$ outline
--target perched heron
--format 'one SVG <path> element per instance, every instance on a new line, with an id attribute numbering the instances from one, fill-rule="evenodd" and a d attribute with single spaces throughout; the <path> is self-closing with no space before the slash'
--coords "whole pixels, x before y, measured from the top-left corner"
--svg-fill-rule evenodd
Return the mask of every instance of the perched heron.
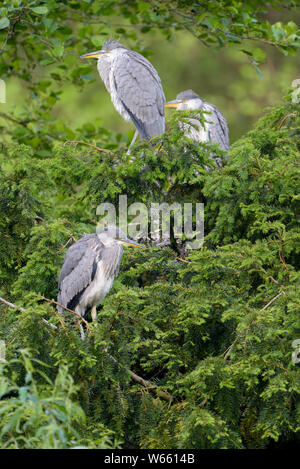
<path id="1" fill-rule="evenodd" d="M 96 307 L 105 297 L 111 288 L 114 280 L 118 273 L 123 251 L 122 245 L 134 246 L 140 248 L 145 248 L 133 240 L 127 238 L 122 230 L 114 226 L 109 226 L 98 233 L 90 234 L 86 234 L 69 248 L 66 254 L 60 275 L 58 285 L 59 292 L 57 302 L 61 305 L 78 313 L 85 318 L 90 311 L 93 320 L 97 319 Z M 63 313 L 64 309 L 58 306 L 58 312 Z"/>
<path id="2" fill-rule="evenodd" d="M 182 129 L 186 136 L 197 142 L 211 142 L 219 145 L 222 150 L 229 150 L 229 134 L 227 122 L 221 111 L 215 106 L 202 100 L 196 93 L 191 90 L 187 90 L 178 94 L 175 100 L 166 103 L 164 107 L 175 108 L 178 110 L 200 110 L 208 112 L 209 114 L 205 115 L 206 121 L 204 127 L 201 123 L 200 120 L 192 118 L 188 120 L 194 125 L 190 125 L 186 123 L 182 123 Z M 221 162 L 218 158 L 214 158 L 219 167 L 221 166 Z"/>
<path id="3" fill-rule="evenodd" d="M 165 129 L 164 106 L 165 102 L 165 98 L 159 75 L 151 63 L 144 57 L 140 54 L 127 48 L 121 44 L 115 41 L 110 40 L 105 42 L 102 49 L 98 51 L 85 54 L 80 58 L 98 58 L 97 69 L 110 95 L 115 108 L 125 120 L 133 122 L 136 128 L 136 131 L 130 146 L 133 144 L 138 134 L 144 139 L 148 139 L 163 134 Z"/>

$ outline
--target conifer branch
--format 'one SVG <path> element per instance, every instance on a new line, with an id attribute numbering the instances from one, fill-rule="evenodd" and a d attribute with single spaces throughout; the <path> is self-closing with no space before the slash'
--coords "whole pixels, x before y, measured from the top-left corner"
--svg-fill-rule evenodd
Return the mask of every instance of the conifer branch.
<path id="1" fill-rule="evenodd" d="M 43 296 L 41 296 L 41 300 L 42 299 L 46 301 L 51 304 L 54 304 L 67 311 L 70 312 L 78 317 L 86 326 L 88 330 L 90 326 L 88 322 L 78 313 L 73 310 L 70 309 L 64 306 L 56 301 L 52 299 L 49 299 Z"/>
<path id="2" fill-rule="evenodd" d="M 114 155 L 114 154 L 111 150 L 98 147 L 98 146 L 91 144 L 87 142 L 75 140 L 69 140 L 65 142 L 64 142 L 63 146 L 65 146 L 67 144 L 77 144 L 89 146 L 95 149 L 100 152 L 109 154 Z"/>
<path id="3" fill-rule="evenodd" d="M 167 391 L 163 391 L 158 388 L 158 386 L 143 378 L 138 375 L 130 370 L 125 368 L 129 373 L 132 379 L 140 384 L 141 384 L 147 389 L 155 392 L 157 396 L 170 403 L 173 401 L 173 397 Z M 121 366 L 119 362 L 111 355 L 105 350 L 111 360 L 115 362 L 119 367 Z"/>
<path id="4" fill-rule="evenodd" d="M 224 355 L 224 360 L 228 360 L 227 359 L 231 352 L 238 339 L 241 335 L 241 332 L 236 338 L 232 344 L 226 349 L 223 355 Z M 278 294 L 267 303 L 264 307 L 260 309 L 260 311 L 264 311 L 265 310 L 275 301 L 280 297 L 280 296 L 285 294 L 285 291 L 282 291 Z M 243 345 L 244 343 L 244 351 L 246 347 L 246 343 L 248 332 L 253 321 L 252 320 L 248 327 L 246 331 L 246 335 Z"/>
<path id="5" fill-rule="evenodd" d="M 155 392 L 157 396 L 165 400 L 170 403 L 173 401 L 173 398 L 168 392 L 160 390 L 156 385 L 147 380 L 146 380 L 130 370 L 131 369 L 126 369 L 129 373 L 132 379 L 142 385 L 149 390 Z M 0 296 L 0 301 L 8 306 L 12 308 L 17 309 L 23 312 L 27 312 L 24 308 L 16 305 L 8 301 L 1 297 Z M 41 298 L 49 302 L 49 303 L 53 303 L 65 309 L 70 312 L 74 313 L 75 315 L 79 314 L 63 306 L 57 302 L 53 300 L 48 299 L 43 296 Z M 59 329 L 55 325 L 43 318 L 42 317 L 42 321 L 50 327 L 54 329 Z M 104 351 L 108 354 L 109 358 L 113 360 L 119 366 L 121 366 L 119 362 L 111 355 L 110 355 L 105 348 Z M 89 324 L 82 318 L 85 323 L 86 322 L 89 328 Z M 61 326 L 65 328 L 64 324 Z"/>
<path id="6" fill-rule="evenodd" d="M 12 308 L 17 309 L 23 312 L 27 312 L 26 311 L 23 307 L 19 306 L 16 305 L 8 301 L 1 297 L 0 296 L 0 301 L 8 306 Z M 50 322 L 43 318 L 42 317 L 42 321 L 48 325 L 53 329 L 57 329 L 57 326 L 56 326 Z"/>
<path id="7" fill-rule="evenodd" d="M 282 295 L 286 294 L 285 293 L 285 291 L 282 291 L 278 294 L 265 305 L 261 310 L 262 311 L 263 311 L 269 307 L 276 299 Z"/>

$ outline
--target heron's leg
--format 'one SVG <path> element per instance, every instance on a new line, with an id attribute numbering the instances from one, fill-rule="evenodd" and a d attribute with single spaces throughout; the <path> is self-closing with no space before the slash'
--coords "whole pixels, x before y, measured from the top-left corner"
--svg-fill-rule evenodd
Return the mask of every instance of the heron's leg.
<path id="1" fill-rule="evenodd" d="M 85 340 L 85 334 L 84 329 L 81 322 L 79 324 L 80 330 L 81 340 Z"/>
<path id="2" fill-rule="evenodd" d="M 93 321 L 96 321 L 97 319 L 97 314 L 96 305 L 93 305 L 91 311 L 91 316 Z"/>
<path id="3" fill-rule="evenodd" d="M 129 155 L 130 155 L 130 150 L 131 146 L 135 143 L 135 141 L 137 138 L 139 134 L 137 130 L 136 130 L 132 140 L 130 144 L 126 154 Z"/>
<path id="4" fill-rule="evenodd" d="M 79 326 L 80 333 L 81 339 L 81 340 L 85 340 L 85 334 L 81 319 L 78 318 L 76 321 Z M 83 316 L 82 312 L 79 306 L 78 304 L 74 310 L 76 314 L 80 316 Z"/>

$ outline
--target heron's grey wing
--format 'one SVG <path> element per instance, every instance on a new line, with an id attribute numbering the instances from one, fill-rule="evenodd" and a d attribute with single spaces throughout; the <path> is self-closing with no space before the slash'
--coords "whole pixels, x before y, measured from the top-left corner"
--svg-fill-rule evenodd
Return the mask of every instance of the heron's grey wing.
<path id="1" fill-rule="evenodd" d="M 115 70 L 114 77 L 115 86 L 119 97 L 139 132 L 143 138 L 148 138 L 162 134 L 165 129 L 164 108 L 165 98 L 160 79 L 158 74 L 149 61 L 139 54 L 132 51 L 129 51 L 118 58 L 118 65 Z"/>
<path id="2" fill-rule="evenodd" d="M 215 106 L 211 104 L 205 103 L 203 109 L 207 111 L 211 112 L 211 114 L 207 114 L 205 118 L 210 124 L 206 124 L 209 132 L 209 138 L 212 143 L 218 143 L 221 149 L 225 150 L 229 150 L 229 132 L 227 122 L 224 116 L 220 110 Z"/>
<path id="3" fill-rule="evenodd" d="M 94 278 L 97 268 L 96 258 L 100 258 L 101 250 L 103 246 L 96 234 L 86 235 L 73 245 L 69 249 L 66 254 L 65 259 L 59 279 L 58 286 L 59 291 L 58 296 L 58 303 L 70 309 L 75 309 L 84 291 Z M 59 312 L 63 312 L 63 309 L 58 307 Z"/>
<path id="4" fill-rule="evenodd" d="M 82 238 L 70 246 L 65 256 L 64 263 L 61 270 L 59 279 L 58 286 L 60 286 L 61 282 L 65 277 L 69 275 L 84 254 L 88 240 L 94 238 L 95 234 L 85 234 Z"/>

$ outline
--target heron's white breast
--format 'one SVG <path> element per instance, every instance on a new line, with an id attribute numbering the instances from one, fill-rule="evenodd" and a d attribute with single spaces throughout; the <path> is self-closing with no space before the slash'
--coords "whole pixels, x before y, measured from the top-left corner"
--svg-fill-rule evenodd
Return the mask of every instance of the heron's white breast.
<path id="1" fill-rule="evenodd" d="M 194 125 L 190 125 L 186 123 L 180 122 L 180 127 L 184 132 L 185 136 L 195 141 L 201 142 L 205 142 L 209 141 L 209 136 L 207 126 L 206 124 L 202 125 L 200 121 L 196 119 L 189 119 L 189 121 Z"/>
<path id="2" fill-rule="evenodd" d="M 121 55 L 126 55 L 126 51 L 123 49 L 115 49 L 110 52 L 111 66 L 109 74 L 109 82 L 111 98 L 115 108 L 121 115 L 125 120 L 129 121 L 131 120 L 130 116 L 126 110 L 120 98 L 117 90 L 115 84 L 115 80 L 117 76 L 126 73 L 126 71 L 120 69 L 119 59 Z"/>
<path id="3" fill-rule="evenodd" d="M 99 261 L 97 269 L 96 274 L 92 282 L 89 287 L 85 291 L 80 302 L 80 307 L 83 307 L 84 309 L 89 306 L 98 305 L 105 297 L 108 293 L 112 286 L 113 282 L 113 277 L 108 277 L 104 274 L 102 265 L 102 261 Z"/>

